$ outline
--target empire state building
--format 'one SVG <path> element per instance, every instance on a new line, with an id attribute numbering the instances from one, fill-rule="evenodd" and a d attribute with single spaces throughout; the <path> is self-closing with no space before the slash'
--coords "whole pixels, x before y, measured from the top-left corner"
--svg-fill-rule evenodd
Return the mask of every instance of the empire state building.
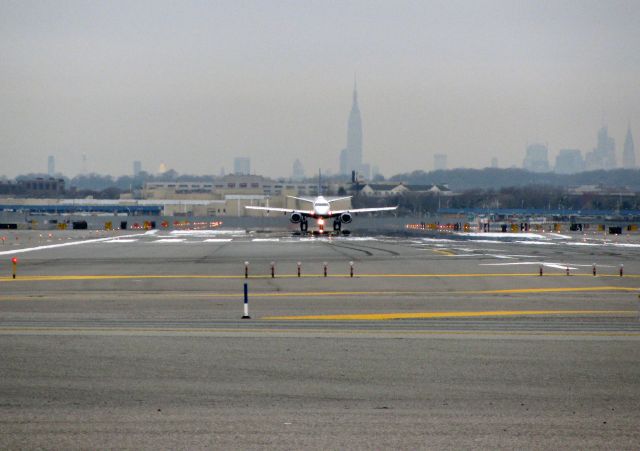
<path id="1" fill-rule="evenodd" d="M 368 165 L 363 165 L 362 159 L 363 155 L 362 147 L 362 122 L 358 102 L 357 87 L 354 83 L 353 99 L 352 106 L 348 119 L 347 136 L 347 141 L 346 148 L 341 151 L 340 156 L 340 174 L 350 175 L 353 170 L 367 178 L 369 170 Z"/>

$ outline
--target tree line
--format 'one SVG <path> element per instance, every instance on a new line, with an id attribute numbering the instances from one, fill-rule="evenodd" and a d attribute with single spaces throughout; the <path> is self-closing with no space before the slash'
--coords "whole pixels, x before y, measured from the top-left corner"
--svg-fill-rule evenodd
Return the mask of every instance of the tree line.
<path id="1" fill-rule="evenodd" d="M 363 195 L 354 195 L 353 202 L 355 208 L 376 207 L 398 205 L 400 214 L 420 215 L 430 213 L 435 213 L 444 208 L 459 209 L 486 209 L 490 210 L 507 209 L 529 209 L 575 211 L 594 210 L 640 210 L 640 193 L 631 194 L 599 193 L 591 193 L 573 194 L 564 187 L 533 184 L 525 186 L 504 187 L 499 189 L 490 188 L 486 189 L 476 188 L 463 191 L 453 195 L 447 196 L 424 193 L 408 193 L 400 196 L 381 198 Z"/>
<path id="2" fill-rule="evenodd" d="M 483 169 L 460 169 L 442 170 L 427 172 L 419 170 L 408 173 L 393 175 L 389 180 L 415 185 L 436 184 L 447 184 L 453 191 L 460 191 L 472 189 L 499 189 L 505 187 L 512 187 L 534 185 L 543 185 L 563 187 L 585 185 L 600 185 L 606 187 L 625 187 L 634 191 L 640 191 L 640 169 L 618 169 L 606 171 L 602 170 L 576 173 L 577 174 L 537 173 L 515 168 L 504 169 L 494 168 L 487 168 Z"/>

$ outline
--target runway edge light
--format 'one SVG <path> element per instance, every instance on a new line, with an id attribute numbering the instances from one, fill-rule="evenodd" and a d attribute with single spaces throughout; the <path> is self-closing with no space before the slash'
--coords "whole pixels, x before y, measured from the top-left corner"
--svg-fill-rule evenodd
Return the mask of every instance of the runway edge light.
<path id="1" fill-rule="evenodd" d="M 11 260 L 12 264 L 12 278 L 16 280 L 17 266 L 18 261 L 17 257 L 13 257 Z"/>
<path id="2" fill-rule="evenodd" d="M 248 285 L 245 281 L 244 286 L 244 308 L 243 315 L 241 319 L 252 319 L 249 315 L 248 298 Z"/>

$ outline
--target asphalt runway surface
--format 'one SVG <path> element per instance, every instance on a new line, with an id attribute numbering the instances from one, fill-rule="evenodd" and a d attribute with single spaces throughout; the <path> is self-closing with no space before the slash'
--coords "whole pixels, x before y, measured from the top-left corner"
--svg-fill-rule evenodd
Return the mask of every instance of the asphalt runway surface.
<path id="1" fill-rule="evenodd" d="M 87 448 L 346 449 L 521 448 L 637 449 L 640 444 L 640 238 L 636 235 L 571 234 L 363 236 L 320 238 L 232 230 L 168 232 L 9 231 L 0 249 L 0 448 Z M 244 283 L 248 284 L 250 319 L 242 319 Z M 13 256 L 18 258 L 16 279 L 11 278 Z"/>

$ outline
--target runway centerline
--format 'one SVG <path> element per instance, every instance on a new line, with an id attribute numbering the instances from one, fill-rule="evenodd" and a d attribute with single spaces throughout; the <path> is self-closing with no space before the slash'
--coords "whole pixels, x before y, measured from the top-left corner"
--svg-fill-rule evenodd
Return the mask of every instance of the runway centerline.
<path id="1" fill-rule="evenodd" d="M 416 312 L 408 313 L 404 312 L 390 313 L 354 314 L 314 315 L 284 316 L 272 316 L 261 318 L 265 320 L 289 320 L 296 321 L 303 320 L 352 321 L 377 321 L 407 319 L 461 318 L 490 317 L 542 316 L 562 315 L 569 316 L 584 315 L 595 316 L 621 315 L 626 316 L 636 315 L 638 312 L 631 310 L 516 310 L 509 311 L 461 311 L 439 312 Z"/>
<path id="2" fill-rule="evenodd" d="M 182 274 L 150 274 L 128 275 L 111 274 L 99 275 L 19 275 L 15 279 L 5 276 L 0 278 L 0 282 L 9 283 L 32 282 L 56 282 L 80 280 L 103 280 L 156 279 L 272 279 L 270 274 L 245 276 L 241 275 Z M 303 274 L 299 276 L 295 274 L 279 274 L 274 279 L 311 278 L 416 278 L 489 278 L 512 277 L 540 277 L 538 273 L 450 273 L 440 274 L 436 273 L 422 274 L 357 274 L 352 277 L 348 273 L 342 274 Z M 596 277 L 586 273 L 582 274 L 575 273 L 569 276 L 563 273 L 550 273 L 541 277 L 560 277 L 615 278 L 623 278 L 618 274 L 600 274 Z M 639 274 L 625 274 L 624 278 L 640 278 Z"/>

